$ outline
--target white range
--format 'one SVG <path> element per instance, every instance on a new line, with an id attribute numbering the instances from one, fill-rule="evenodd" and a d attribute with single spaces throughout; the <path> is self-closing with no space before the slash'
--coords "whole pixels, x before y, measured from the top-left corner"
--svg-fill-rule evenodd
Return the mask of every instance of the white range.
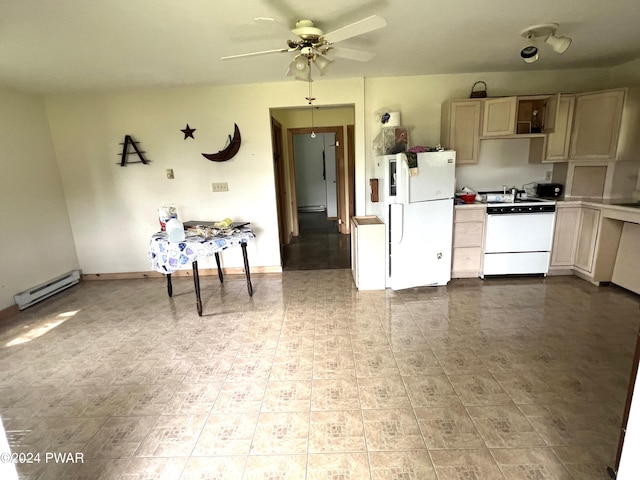
<path id="1" fill-rule="evenodd" d="M 505 275 L 548 274 L 551 251 L 553 241 L 556 209 L 555 201 L 534 198 L 520 199 L 504 196 L 511 202 L 487 203 L 487 216 L 484 257 L 482 277 L 489 275 Z"/>

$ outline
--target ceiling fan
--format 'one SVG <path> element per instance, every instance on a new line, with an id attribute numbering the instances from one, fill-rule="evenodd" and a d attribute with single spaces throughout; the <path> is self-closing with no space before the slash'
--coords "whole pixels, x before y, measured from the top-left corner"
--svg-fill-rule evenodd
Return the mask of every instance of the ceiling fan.
<path id="1" fill-rule="evenodd" d="M 325 34 L 322 30 L 315 25 L 313 21 L 304 19 L 296 22 L 295 27 L 291 31 L 298 39 L 287 39 L 287 48 L 275 49 L 222 57 L 222 60 L 227 60 L 274 53 L 287 53 L 298 52 L 289 66 L 287 75 L 294 76 L 298 80 L 311 81 L 311 62 L 317 67 L 321 75 L 325 74 L 327 67 L 334 61 L 324 56 L 328 54 L 350 60 L 365 62 L 371 60 L 376 54 L 366 51 L 335 47 L 333 44 L 385 27 L 386 23 L 385 19 L 375 14 L 350 24 Z M 255 18 L 256 21 L 271 22 L 283 26 L 272 18 L 262 18 Z"/>

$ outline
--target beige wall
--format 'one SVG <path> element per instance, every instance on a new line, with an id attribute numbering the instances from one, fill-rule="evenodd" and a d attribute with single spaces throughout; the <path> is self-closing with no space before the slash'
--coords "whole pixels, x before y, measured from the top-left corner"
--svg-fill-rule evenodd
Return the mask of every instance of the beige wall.
<path id="1" fill-rule="evenodd" d="M 13 296 L 17 293 L 49 280 L 78 267 L 78 263 L 60 176 L 52 143 L 43 98 L 0 88 L 0 166 L 0 204 L 4 204 L 0 232 L 0 311 L 14 304 Z"/>
<path id="2" fill-rule="evenodd" d="M 306 105 L 307 85 L 303 83 L 283 83 L 100 94 L 54 96 L 47 99 L 48 111 L 80 264 L 85 274 L 148 271 L 150 267 L 147 257 L 149 236 L 158 230 L 157 208 L 165 204 L 176 204 L 180 220 L 214 220 L 228 217 L 237 220 L 250 221 L 258 238 L 248 246 L 251 267 L 280 267 L 280 262 L 270 125 L 270 109 Z M 313 88 L 318 105 L 352 104 L 362 132 L 363 126 L 362 80 L 351 80 L 318 82 Z M 212 162 L 202 157 L 201 152 L 216 152 L 224 147 L 235 122 L 242 134 L 242 145 L 238 154 L 228 162 Z M 127 134 L 132 135 L 146 153 L 149 164 L 130 164 L 125 167 L 118 166 L 121 143 Z M 222 254 L 223 267 L 241 267 L 242 259 L 239 250 Z M 211 182 L 228 182 L 229 192 L 211 193 Z M 196 130 L 193 138 L 185 139 L 181 131 L 187 123 Z M 205 269 L 215 266 L 214 259 L 204 259 L 199 265 Z M 164 172 L 169 168 L 174 170 L 175 180 L 168 180 Z"/>
<path id="3" fill-rule="evenodd" d="M 166 203 L 175 203 L 182 220 L 229 217 L 251 221 L 259 238 L 249 246 L 252 266 L 275 267 L 280 265 L 269 118 L 273 109 L 305 107 L 308 88 L 303 82 L 284 81 L 280 83 L 91 94 L 72 94 L 46 97 L 46 118 L 42 98 L 2 91 L 3 108 L 0 118 L 6 127 L 0 132 L 3 148 L 4 182 L 1 197 L 12 206 L 7 224 L 17 233 L 10 239 L 3 238 L 0 308 L 11 304 L 13 294 L 78 266 L 86 273 L 102 273 L 148 271 L 147 248 L 149 235 L 158 229 L 157 208 Z M 318 106 L 348 106 L 353 109 L 356 147 L 356 215 L 367 213 L 367 181 L 373 170 L 372 142 L 380 128 L 375 114 L 382 110 L 401 111 L 403 125 L 409 127 L 411 144 L 439 144 L 441 102 L 451 98 L 467 98 L 475 80 L 486 80 L 490 96 L 518 94 L 589 91 L 638 81 L 638 60 L 616 68 L 546 72 L 512 72 L 360 79 L 324 80 L 315 82 L 313 94 Z M 239 154 L 229 162 L 217 163 L 204 159 L 200 153 L 221 150 L 237 122 L 244 140 Z M 118 166 L 121 143 L 127 133 L 134 136 L 152 163 Z M 230 252 L 223 256 L 224 266 L 241 266 L 241 257 Z M 12 252 L 29 237 L 31 255 L 16 256 Z M 211 182 L 229 183 L 229 193 L 211 193 Z M 195 139 L 184 140 L 181 130 L 188 122 L 195 130 Z M 50 235 L 43 244 L 36 235 L 45 228 Z M 176 180 L 166 180 L 166 168 L 173 168 Z"/>
<path id="4" fill-rule="evenodd" d="M 640 86 L 640 59 L 637 59 L 611 69 L 611 87 L 636 86 Z"/>

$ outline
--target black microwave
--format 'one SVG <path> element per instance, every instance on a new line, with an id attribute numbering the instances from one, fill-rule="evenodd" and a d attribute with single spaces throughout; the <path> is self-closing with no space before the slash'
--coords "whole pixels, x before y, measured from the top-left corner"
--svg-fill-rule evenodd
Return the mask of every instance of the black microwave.
<path id="1" fill-rule="evenodd" d="M 563 192 L 563 185 L 558 183 L 541 183 L 536 185 L 536 196 L 540 197 L 551 198 L 557 198 L 561 196 Z"/>

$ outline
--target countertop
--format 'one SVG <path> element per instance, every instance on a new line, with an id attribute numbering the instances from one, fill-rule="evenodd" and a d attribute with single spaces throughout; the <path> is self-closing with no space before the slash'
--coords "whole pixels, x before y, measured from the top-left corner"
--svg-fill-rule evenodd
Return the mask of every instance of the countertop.
<path id="1" fill-rule="evenodd" d="M 630 207 L 632 206 L 615 205 L 618 203 L 626 203 L 637 202 L 637 199 L 608 199 L 595 198 L 591 199 L 575 199 L 557 200 L 555 205 L 559 208 L 574 206 L 587 206 L 599 209 L 603 211 L 606 218 L 614 218 L 626 221 L 630 221 L 636 223 L 640 223 L 640 208 Z M 471 208 L 482 209 L 486 209 L 487 203 L 483 202 L 475 202 L 470 204 L 456 204 L 455 208 L 467 209 Z"/>

